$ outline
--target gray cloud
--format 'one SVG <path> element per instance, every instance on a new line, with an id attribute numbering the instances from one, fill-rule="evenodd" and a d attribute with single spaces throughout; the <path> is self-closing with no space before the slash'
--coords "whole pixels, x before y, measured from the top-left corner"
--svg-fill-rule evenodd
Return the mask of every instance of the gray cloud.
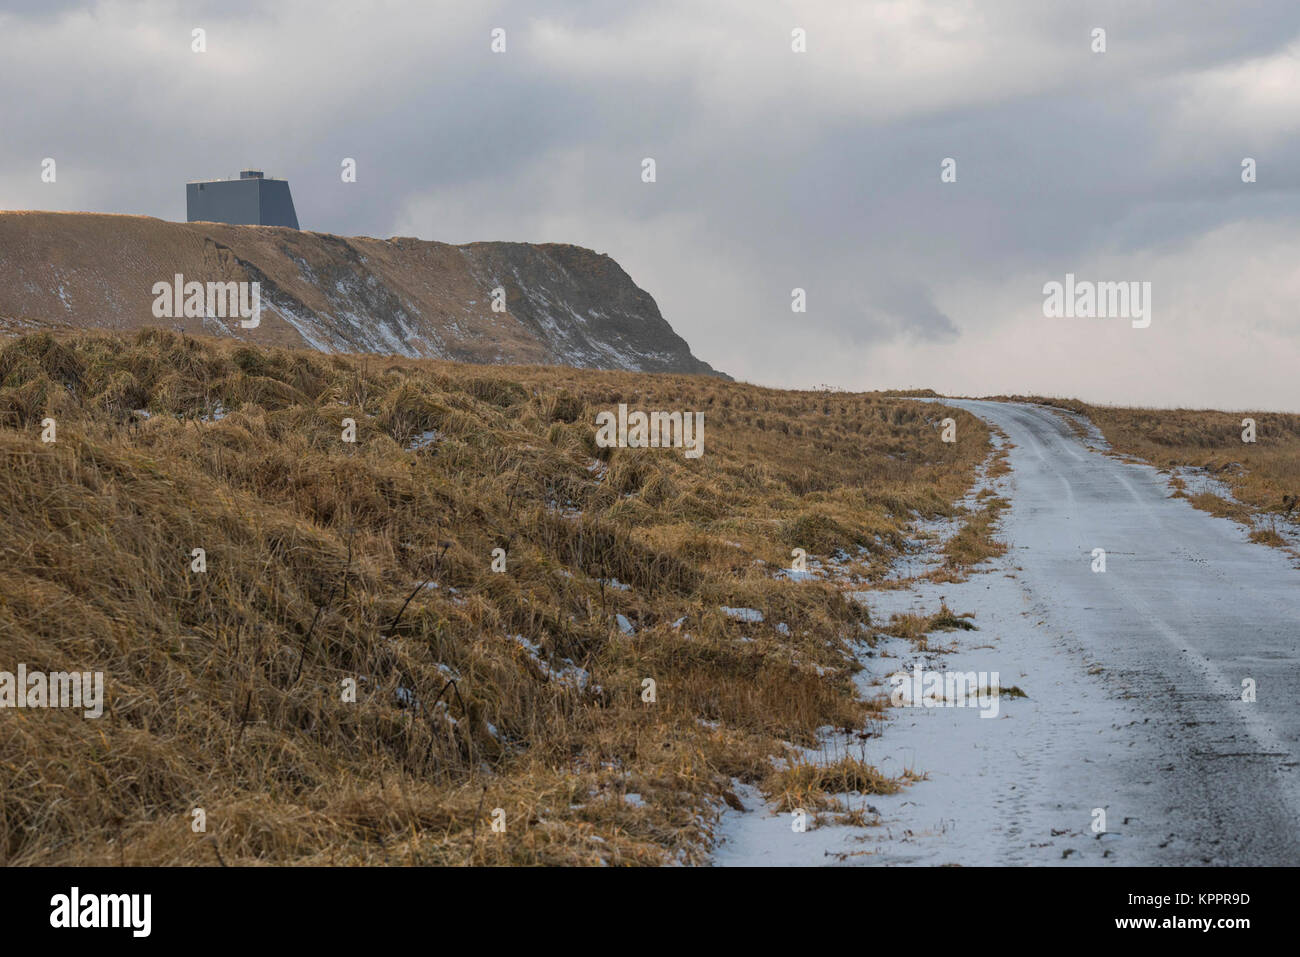
<path id="1" fill-rule="evenodd" d="M 1295 407 L 1283 369 L 1300 359 L 1294 323 L 1277 302 L 1297 280 L 1290 252 L 1300 243 L 1300 8 L 1286 2 L 1047 5 L 1031 0 L 997 3 L 686 2 L 393 2 L 359 5 L 341 0 L 193 4 L 111 2 L 7 4 L 0 16 L 0 82 L 12 95 L 0 126 L 0 207 L 128 212 L 183 219 L 183 182 L 255 165 L 291 179 L 303 228 L 346 234 L 574 242 L 614 255 L 704 359 L 738 375 L 777 385 L 839 384 L 864 388 L 915 385 L 983 393 L 1029 388 L 1102 400 Z M 1157 315 L 1144 341 L 1088 326 L 1044 326 L 1040 287 L 1068 271 L 1101 278 L 1155 281 Z M 359 182 L 344 186 L 337 174 L 343 156 L 358 159 Z M 56 186 L 38 181 L 43 156 L 60 162 Z M 508 53 L 489 53 L 489 30 L 507 28 Z M 809 313 L 790 313 L 791 288 L 808 289 Z M 1258 159 L 1259 183 L 1241 183 L 1241 157 Z M 808 30 L 808 53 L 790 52 L 790 29 Z M 639 181 L 643 156 L 657 159 L 658 183 Z M 208 31 L 208 53 L 189 52 L 192 28 Z M 1088 50 L 1094 26 L 1107 28 L 1108 52 Z M 957 183 L 940 183 L 939 162 L 957 159 Z"/>

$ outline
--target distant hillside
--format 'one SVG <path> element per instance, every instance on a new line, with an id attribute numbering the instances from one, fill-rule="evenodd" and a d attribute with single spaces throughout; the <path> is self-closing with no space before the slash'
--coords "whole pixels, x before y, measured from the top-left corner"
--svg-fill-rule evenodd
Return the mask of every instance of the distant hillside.
<path id="1" fill-rule="evenodd" d="M 487 363 L 553 364 L 637 371 L 716 374 L 666 322 L 654 301 L 610 256 L 572 245 L 489 242 L 457 246 L 408 238 L 352 238 L 280 228 L 167 222 L 147 217 L 82 213 L 0 212 L 0 331 L 20 332 L 44 325 L 125 330 L 152 327 L 233 337 L 268 345 L 314 348 L 326 352 L 375 353 Z M 241 329 L 237 318 L 155 318 L 153 285 L 178 273 L 188 282 L 261 282 L 262 322 L 257 329 Z M 505 312 L 492 311 L 492 289 L 505 289 Z"/>

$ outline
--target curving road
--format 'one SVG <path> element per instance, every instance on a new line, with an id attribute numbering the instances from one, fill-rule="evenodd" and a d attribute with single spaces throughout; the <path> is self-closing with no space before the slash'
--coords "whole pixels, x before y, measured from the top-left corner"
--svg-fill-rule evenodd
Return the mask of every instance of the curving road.
<path id="1" fill-rule="evenodd" d="M 863 693 L 877 694 L 889 674 L 910 669 L 998 671 L 1003 688 L 1016 684 L 1028 697 L 1003 699 L 996 721 L 966 709 L 891 708 L 881 734 L 865 744 L 828 734 L 816 759 L 860 753 L 891 776 L 915 769 L 927 777 L 893 795 L 847 796 L 847 803 L 876 817 L 870 827 L 825 827 L 793 834 L 787 815 L 773 815 L 756 789 L 740 790 L 750 812 L 724 814 L 714 861 L 720 864 L 889 864 L 1300 865 L 1300 570 L 1284 551 L 1248 542 L 1246 529 L 1170 497 L 1167 476 L 1089 448 L 1057 413 L 1040 406 L 947 398 L 941 404 L 964 408 L 1006 432 L 1012 469 L 995 486 L 1011 502 L 1000 523 L 1008 553 L 962 583 L 920 582 L 910 590 L 861 593 L 876 621 L 898 611 L 934 611 L 942 600 L 956 611 L 973 613 L 979 631 L 936 635 L 928 651 L 899 639 L 863 653 Z M 1106 550 L 1105 573 L 1092 571 L 1095 548 Z M 1242 680 L 1255 681 L 1256 701 L 1242 701 Z M 1093 827 L 1100 809 L 1106 815 L 1103 831 Z"/>
<path id="2" fill-rule="evenodd" d="M 1015 445 L 1010 454 L 1012 507 L 1005 515 L 1003 530 L 1021 588 L 1043 618 L 1041 628 L 1064 630 L 1104 679 L 1108 691 L 1135 711 L 1131 745 L 1155 765 L 1128 770 L 1149 779 L 1142 807 L 1130 808 L 1134 818 L 1170 838 L 1141 854 L 1153 863 L 1300 864 L 1300 573 L 1283 551 L 1249 542 L 1240 526 L 1193 509 L 1184 500 L 1171 498 L 1166 477 L 1087 448 L 1061 416 L 1041 407 L 994 402 L 946 400 L 1001 428 Z M 1106 573 L 1092 572 L 1093 548 L 1106 549 Z M 1244 679 L 1255 681 L 1256 702 L 1241 701 Z"/>

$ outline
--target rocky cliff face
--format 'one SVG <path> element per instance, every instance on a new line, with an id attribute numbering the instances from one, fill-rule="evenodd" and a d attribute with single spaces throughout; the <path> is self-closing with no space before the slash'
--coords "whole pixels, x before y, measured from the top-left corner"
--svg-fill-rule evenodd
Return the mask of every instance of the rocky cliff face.
<path id="1" fill-rule="evenodd" d="M 652 298 L 609 256 L 564 244 L 479 243 L 457 246 L 408 238 L 352 238 L 280 228 L 168 222 L 146 217 L 80 213 L 0 212 L 0 328 L 20 331 L 43 325 L 124 329 L 158 326 L 283 346 L 494 363 L 558 364 L 609 369 L 716 374 L 665 321 Z M 196 283 L 260 282 L 262 317 L 257 329 L 242 328 L 238 318 L 213 315 L 155 317 L 156 282 L 172 284 L 177 273 Z M 505 312 L 492 309 L 495 289 L 504 289 Z"/>

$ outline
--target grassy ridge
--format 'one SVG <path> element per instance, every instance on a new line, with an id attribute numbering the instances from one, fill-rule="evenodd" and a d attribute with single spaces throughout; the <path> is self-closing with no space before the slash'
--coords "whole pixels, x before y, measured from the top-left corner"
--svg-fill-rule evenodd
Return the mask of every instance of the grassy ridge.
<path id="1" fill-rule="evenodd" d="M 865 612 L 830 584 L 781 577 L 794 547 L 823 558 L 843 549 L 863 577 L 879 576 L 902 547 L 909 514 L 950 515 L 987 449 L 985 426 L 964 412 L 880 395 L 776 391 L 700 377 L 332 357 L 147 331 L 132 337 L 39 334 L 7 341 L 0 355 L 0 669 L 104 671 L 108 704 L 98 721 L 67 710 L 0 710 L 0 863 L 655 863 L 702 860 L 710 818 L 735 777 L 786 793 L 769 760 L 789 743 L 813 744 L 818 726 L 862 726 L 872 708 L 852 693 L 850 646 L 864 634 Z M 634 408 L 705 412 L 705 456 L 691 462 L 677 449 L 597 449 L 593 417 L 622 401 Z M 940 443 L 937 421 L 951 414 L 971 441 Z M 356 443 L 340 441 L 343 418 L 356 420 Z M 56 419 L 57 441 L 40 441 L 44 418 Z M 192 549 L 206 550 L 206 573 L 191 571 Z M 759 610 L 761 623 L 726 613 L 726 607 Z M 206 833 L 191 829 L 193 808 L 206 812 Z M 506 572 L 491 570 L 495 548 L 506 550 Z M 490 828 L 499 807 L 506 831 Z"/>

